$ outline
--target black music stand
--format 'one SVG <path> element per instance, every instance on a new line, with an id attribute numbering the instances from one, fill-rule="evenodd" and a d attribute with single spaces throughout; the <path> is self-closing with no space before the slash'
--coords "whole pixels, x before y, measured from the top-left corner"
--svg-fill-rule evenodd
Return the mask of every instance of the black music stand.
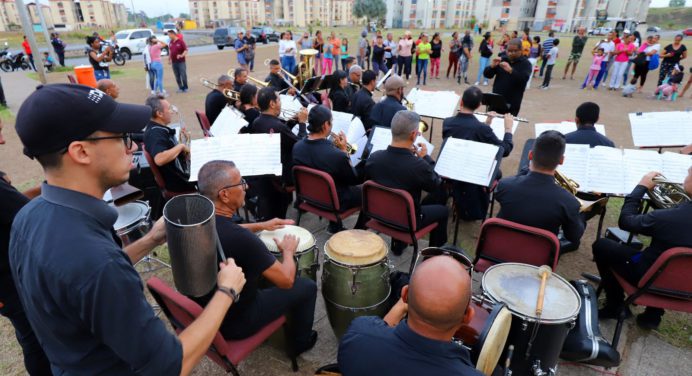
<path id="1" fill-rule="evenodd" d="M 330 90 L 332 87 L 334 83 L 335 79 L 334 75 L 330 74 L 331 75 L 324 75 L 321 77 L 321 81 L 316 91 L 326 90 Z"/>
<path id="2" fill-rule="evenodd" d="M 312 77 L 305 81 L 304 85 L 303 86 L 300 91 L 303 94 L 308 94 L 319 90 L 321 84 L 325 78 L 326 76 L 322 75 L 324 76 L 316 76 Z"/>
<path id="3" fill-rule="evenodd" d="M 484 93 L 482 97 L 482 105 L 486 105 L 486 112 L 491 112 L 493 111 L 499 114 L 505 114 L 509 111 L 509 107 L 505 99 L 502 95 L 494 93 Z"/>

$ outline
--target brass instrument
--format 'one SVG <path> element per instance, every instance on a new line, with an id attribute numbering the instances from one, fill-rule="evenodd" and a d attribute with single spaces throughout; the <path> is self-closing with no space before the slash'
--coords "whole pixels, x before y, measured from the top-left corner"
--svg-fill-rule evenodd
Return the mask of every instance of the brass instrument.
<path id="1" fill-rule="evenodd" d="M 229 89 L 225 89 L 221 90 L 222 94 L 227 98 L 235 101 L 239 101 L 240 99 L 240 93 L 236 91 Z M 215 83 L 204 78 L 201 78 L 200 81 L 202 84 L 204 86 L 211 89 L 219 89 L 219 85 Z"/>
<path id="2" fill-rule="evenodd" d="M 660 175 L 653 178 L 653 182 L 657 184 L 648 191 L 648 195 L 651 199 L 654 206 L 661 209 L 672 208 L 677 206 L 692 199 L 685 191 L 683 185 L 681 184 L 671 182 L 661 175 Z"/>
<path id="3" fill-rule="evenodd" d="M 287 71 L 281 67 L 280 69 L 283 74 L 288 78 L 294 87 L 297 86 L 298 82 L 298 78 Z M 265 66 L 269 67 L 271 60 L 272 59 L 265 59 L 264 64 Z"/>
<path id="4" fill-rule="evenodd" d="M 182 163 L 176 158 L 175 162 L 176 168 L 183 172 L 185 174 L 189 176 L 190 172 L 190 165 L 191 157 L 190 152 L 191 140 L 191 136 L 190 132 L 186 129 L 183 118 L 181 113 L 175 105 L 170 105 L 170 111 L 173 113 L 178 115 L 178 124 L 179 128 L 178 137 L 178 142 L 185 145 L 189 151 L 184 154 L 186 162 Z"/>
<path id="5" fill-rule="evenodd" d="M 564 174 L 557 170 L 556 169 L 554 176 L 556 183 L 563 188 L 573 195 L 579 201 L 580 205 L 580 213 L 586 213 L 590 212 L 596 208 L 600 206 L 605 206 L 608 200 L 608 197 L 601 198 L 595 201 L 591 201 L 582 199 L 577 196 L 579 184 L 573 180 L 568 178 Z"/>
<path id="6" fill-rule="evenodd" d="M 297 87 L 302 88 L 307 80 L 313 77 L 313 72 L 315 65 L 315 58 L 319 51 L 315 49 L 304 49 L 299 51 L 300 61 L 298 64 L 298 70 Z"/>
<path id="7" fill-rule="evenodd" d="M 517 117 L 513 117 L 513 119 L 519 122 L 528 123 L 530 122 L 525 118 Z M 492 116 L 489 113 L 485 112 L 477 112 L 479 111 L 473 113 L 476 115 L 488 116 Z M 495 117 L 500 117 L 505 116 L 502 114 L 497 114 L 500 115 Z"/>
<path id="8" fill-rule="evenodd" d="M 269 83 L 260 80 L 252 77 L 248 75 L 247 78 L 255 84 L 262 87 L 266 87 L 269 86 Z M 227 75 L 231 77 L 231 79 L 235 80 L 234 75 L 234 69 L 232 68 L 228 70 Z"/>
<path id="9" fill-rule="evenodd" d="M 358 149 L 357 145 L 355 144 L 351 144 L 346 141 L 345 142 L 346 150 L 347 154 L 352 155 L 356 153 Z M 332 132 L 331 133 L 332 141 L 334 145 L 338 148 L 337 141 L 337 139 L 338 135 Z"/>
<path id="10" fill-rule="evenodd" d="M 410 111 L 416 112 L 414 110 L 415 103 L 409 101 L 406 97 L 402 97 L 402 101 L 404 106 Z M 429 126 L 427 122 L 426 122 L 422 120 L 419 123 L 419 131 L 420 133 L 424 133 L 429 130 Z"/>

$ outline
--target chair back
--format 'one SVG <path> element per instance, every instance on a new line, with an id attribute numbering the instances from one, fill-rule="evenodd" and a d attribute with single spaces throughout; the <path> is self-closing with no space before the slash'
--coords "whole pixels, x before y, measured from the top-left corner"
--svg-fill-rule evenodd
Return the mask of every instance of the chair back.
<path id="1" fill-rule="evenodd" d="M 154 159 L 148 152 L 144 144 L 142 144 L 142 150 L 145 157 L 151 169 L 152 174 L 157 185 L 163 196 L 166 197 L 167 195 L 165 186 L 165 182 L 161 173 L 158 167 L 155 163 Z"/>
<path id="2" fill-rule="evenodd" d="M 377 183 L 371 180 L 367 180 L 363 185 L 362 191 L 363 197 L 362 202 L 365 215 L 385 225 L 393 228 L 397 230 L 412 233 L 416 230 L 415 206 L 411 195 L 405 190 L 390 188 Z"/>
<path id="3" fill-rule="evenodd" d="M 210 137 L 213 135 L 210 133 L 211 125 L 208 118 L 207 118 L 206 114 L 200 111 L 195 111 L 195 113 L 201 128 L 205 137 Z"/>
<path id="4" fill-rule="evenodd" d="M 477 244 L 474 264 L 477 271 L 482 272 L 492 265 L 505 262 L 518 262 L 537 266 L 550 265 L 554 271 L 558 261 L 560 245 L 557 236 L 549 231 L 529 226 L 523 225 L 499 218 L 490 218 L 483 223 Z"/>
<path id="5" fill-rule="evenodd" d="M 293 166 L 293 175 L 296 194 L 298 199 L 318 208 L 324 210 L 334 212 L 340 212 L 340 207 L 335 184 L 333 178 L 325 172 L 304 166 Z"/>
<path id="6" fill-rule="evenodd" d="M 71 74 L 66 74 L 67 78 L 70 84 L 78 84 L 78 82 L 75 77 Z"/>
<path id="7" fill-rule="evenodd" d="M 675 247 L 667 250 L 661 254 L 638 283 L 638 288 L 645 288 L 646 292 L 683 299 L 692 300 L 692 280 L 688 277 L 692 268 L 692 248 L 680 247 Z"/>

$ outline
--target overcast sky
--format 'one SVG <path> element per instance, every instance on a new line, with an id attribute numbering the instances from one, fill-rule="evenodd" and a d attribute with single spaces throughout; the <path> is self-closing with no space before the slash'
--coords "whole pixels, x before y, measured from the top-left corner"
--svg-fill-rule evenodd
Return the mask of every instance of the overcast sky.
<path id="1" fill-rule="evenodd" d="M 135 11 L 145 11 L 149 17 L 170 13 L 176 16 L 182 13 L 189 13 L 188 0 L 114 0 L 117 2 L 125 4 L 127 8 L 131 9 L 134 4 Z M 651 5 L 653 7 L 666 7 L 670 0 L 652 0 Z M 687 0 L 687 6 L 692 6 L 692 0 Z M 46 0 L 41 1 L 46 2 Z"/>

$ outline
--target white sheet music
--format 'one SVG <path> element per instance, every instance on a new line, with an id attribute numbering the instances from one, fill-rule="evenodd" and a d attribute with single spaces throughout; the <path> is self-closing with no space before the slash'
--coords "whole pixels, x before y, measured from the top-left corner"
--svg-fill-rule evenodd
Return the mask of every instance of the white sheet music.
<path id="1" fill-rule="evenodd" d="M 289 119 L 294 117 L 299 111 L 305 108 L 302 104 L 298 98 L 293 96 L 284 94 L 280 94 L 279 96 L 281 103 L 281 117 L 285 119 Z M 311 108 L 315 106 L 313 103 L 307 106 L 308 113 Z"/>
<path id="2" fill-rule="evenodd" d="M 542 132 L 549 130 L 554 130 L 559 132 L 564 135 L 576 131 L 577 127 L 576 123 L 564 121 L 560 123 L 535 123 L 535 136 L 537 139 Z M 596 131 L 601 134 L 605 136 L 606 135 L 605 128 L 604 124 L 595 124 Z"/>
<path id="3" fill-rule="evenodd" d="M 352 166 L 356 166 L 359 163 L 363 153 L 366 147 L 368 140 L 367 136 L 364 135 L 364 136 L 357 140 L 353 142 L 348 141 L 353 145 L 356 145 L 358 149 L 356 153 L 350 156 L 351 160 Z"/>
<path id="4" fill-rule="evenodd" d="M 406 97 L 411 103 L 414 103 L 414 111 L 421 116 L 444 119 L 455 115 L 459 107 L 457 107 L 461 97 L 453 91 L 426 91 L 413 88 Z"/>
<path id="5" fill-rule="evenodd" d="M 370 141 L 371 149 L 370 154 L 380 150 L 385 150 L 391 144 L 392 140 L 391 129 L 377 126 L 372 129 L 372 137 Z M 415 139 L 415 144 L 423 143 L 426 145 L 429 156 L 433 153 L 435 146 L 429 142 L 423 136 L 418 136 L 416 140 Z"/>
<path id="6" fill-rule="evenodd" d="M 692 166 L 692 156 L 688 155 L 669 152 L 665 152 L 661 155 L 662 167 L 660 171 L 669 181 L 677 183 L 683 183 L 685 178 L 686 178 L 688 169 Z"/>
<path id="7" fill-rule="evenodd" d="M 573 144 L 567 144 L 564 156 L 564 163 L 558 166 L 558 170 L 566 176 L 579 184 L 580 190 L 584 190 L 588 181 L 588 175 L 589 145 Z"/>
<path id="8" fill-rule="evenodd" d="M 216 137 L 238 134 L 241 128 L 247 126 L 248 122 L 242 117 L 242 113 L 239 113 L 236 109 L 235 111 L 228 106 L 226 106 L 217 117 L 210 129 L 211 134 Z"/>
<path id="9" fill-rule="evenodd" d="M 363 123 L 358 117 L 348 113 L 336 111 L 332 111 L 333 123 L 332 132 L 337 134 L 342 131 L 346 136 L 348 142 L 355 142 L 361 139 L 366 133 Z"/>
<path id="10" fill-rule="evenodd" d="M 652 171 L 662 171 L 663 165 L 661 155 L 655 151 L 649 150 L 625 149 L 623 152 L 623 162 L 625 173 L 625 178 L 623 190 L 623 193 L 631 192 L 636 186 L 644 175 Z"/>
<path id="11" fill-rule="evenodd" d="M 692 112 L 684 111 L 671 111 L 665 112 L 630 113 L 629 117 L 634 145 L 638 147 L 667 146 L 687 145 L 692 143 Z"/>
<path id="12" fill-rule="evenodd" d="M 243 176 L 252 176 L 269 174 L 281 175 L 282 171 L 280 152 L 280 138 L 278 134 L 236 134 L 238 135 L 214 137 L 192 140 L 191 145 L 191 156 L 190 181 L 197 181 L 198 172 L 205 163 L 214 160 L 226 160 L 234 162 Z"/>
<path id="13" fill-rule="evenodd" d="M 586 189 L 591 192 L 610 193 L 623 193 L 627 190 L 624 188 L 625 174 L 623 166 L 623 155 L 622 150 L 609 147 L 599 146 L 589 149 L 589 157 Z"/>
<path id="14" fill-rule="evenodd" d="M 499 150 L 498 146 L 482 143 L 460 139 L 448 138 L 442 150 L 435 167 L 435 171 L 439 174 L 454 180 L 466 182 L 483 186 L 489 186 L 491 182 L 497 161 L 496 157 Z"/>
<path id="15" fill-rule="evenodd" d="M 505 132 L 504 127 L 504 118 L 500 117 L 495 117 L 492 121 L 490 126 L 498 139 L 503 140 Z M 475 114 L 474 116 L 481 122 L 485 122 L 488 116 Z M 519 123 L 518 121 L 514 120 L 511 132 L 513 134 L 515 133 Z"/>

